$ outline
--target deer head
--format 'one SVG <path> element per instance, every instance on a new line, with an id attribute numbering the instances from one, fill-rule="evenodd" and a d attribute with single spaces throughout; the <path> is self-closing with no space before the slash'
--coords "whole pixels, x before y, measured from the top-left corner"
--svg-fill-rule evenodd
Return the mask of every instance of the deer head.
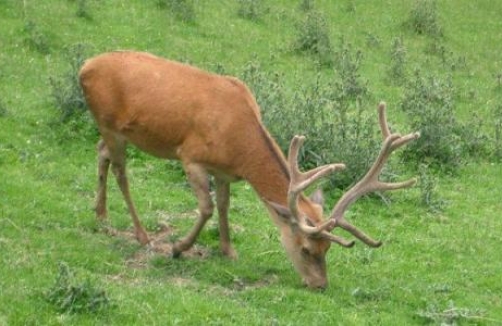
<path id="1" fill-rule="evenodd" d="M 346 220 L 344 214 L 349 206 L 359 198 L 371 192 L 378 191 L 394 190 L 411 187 L 416 183 L 416 179 L 395 183 L 380 182 L 379 176 L 385 163 L 393 151 L 419 137 L 419 133 L 413 133 L 403 136 L 391 133 L 387 124 L 385 103 L 380 103 L 378 107 L 379 122 L 383 140 L 380 152 L 374 163 L 364 177 L 345 193 L 335 205 L 329 218 L 320 222 L 318 216 L 313 220 L 304 210 L 309 201 L 301 195 L 303 191 L 318 180 L 336 171 L 345 169 L 345 164 L 331 164 L 319 167 L 306 172 L 300 172 L 298 165 L 298 153 L 305 140 L 304 136 L 296 136 L 291 140 L 288 159 L 290 170 L 290 183 L 288 193 L 288 207 L 272 202 L 268 202 L 276 213 L 283 218 L 286 225 L 282 230 L 283 244 L 297 270 L 302 276 L 305 284 L 310 287 L 324 288 L 327 284 L 325 255 L 332 242 L 349 249 L 356 242 L 331 234 L 332 230 L 339 227 L 347 231 L 367 245 L 374 248 L 381 246 L 382 242 L 374 239 Z M 319 206 L 317 215 L 322 215 L 322 206 Z"/>

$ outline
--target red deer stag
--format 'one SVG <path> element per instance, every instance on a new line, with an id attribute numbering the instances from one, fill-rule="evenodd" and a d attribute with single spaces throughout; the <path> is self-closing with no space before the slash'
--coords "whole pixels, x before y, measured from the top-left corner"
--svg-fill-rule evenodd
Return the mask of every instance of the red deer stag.
<path id="1" fill-rule="evenodd" d="M 133 220 L 135 236 L 143 246 L 149 243 L 149 237 L 141 225 L 131 198 L 126 173 L 126 144 L 131 143 L 147 153 L 162 158 L 180 160 L 197 199 L 199 215 L 195 225 L 185 237 L 173 244 L 172 253 L 175 258 L 192 246 L 207 220 L 212 216 L 214 205 L 210 196 L 209 175 L 213 175 L 216 188 L 216 206 L 218 211 L 221 250 L 224 255 L 234 258 L 236 254 L 231 246 L 228 226 L 229 182 L 245 180 L 252 186 L 264 203 L 281 234 L 281 241 L 290 259 L 308 287 L 324 289 L 327 285 L 325 256 L 332 242 L 349 248 L 355 243 L 330 233 L 336 226 L 345 229 L 370 247 L 377 247 L 381 244 L 348 222 L 344 217 L 347 207 L 360 197 L 370 192 L 410 187 L 415 183 L 414 179 L 398 183 L 383 183 L 378 180 L 381 169 L 392 151 L 418 137 L 418 133 L 402 136 L 390 133 L 386 120 L 384 103 L 379 105 L 379 120 L 384 140 L 380 154 L 366 176 L 343 196 L 334 208 L 329 219 L 323 220 L 322 206 L 317 200 L 302 195 L 303 190 L 320 178 L 346 167 L 342 164 L 331 164 L 303 173 L 298 170 L 297 154 L 305 138 L 297 136 L 293 138 L 287 160 L 262 123 L 259 107 L 249 89 L 238 79 L 209 73 L 188 65 L 167 60 L 145 53 L 123 51 L 103 54 L 88 60 L 80 70 L 80 80 L 86 100 L 100 131 L 101 137 L 98 146 L 98 166 L 99 180 L 96 205 L 97 219 L 107 218 L 106 199 L 107 176 L 110 163 Z"/>

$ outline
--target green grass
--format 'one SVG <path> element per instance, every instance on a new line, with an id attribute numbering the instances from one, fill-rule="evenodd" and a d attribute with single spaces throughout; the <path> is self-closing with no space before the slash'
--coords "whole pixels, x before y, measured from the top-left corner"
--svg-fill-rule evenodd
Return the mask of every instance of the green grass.
<path id="1" fill-rule="evenodd" d="M 68 68 L 65 49 L 79 43 L 87 44 L 89 55 L 115 49 L 138 49 L 189 62 L 213 71 L 222 66 L 226 73 L 241 75 L 247 63 L 257 61 L 266 72 L 280 72 L 291 92 L 320 75 L 326 79 L 332 71 L 327 67 L 320 70 L 309 56 L 293 52 L 296 28 L 303 14 L 297 1 L 269 1 L 261 18 L 250 20 L 238 16 L 238 1 L 197 1 L 194 22 L 182 22 L 155 1 L 72 1 L 68 0 L 38 1 L 0 0 L 0 102 L 2 106 L 0 121 L 0 325 L 135 325 L 253 324 L 258 325 L 417 325 L 434 324 L 491 325 L 502 324 L 502 263 L 500 259 L 502 220 L 502 165 L 483 159 L 469 161 L 455 176 L 438 176 L 437 193 L 446 204 L 442 211 L 430 211 L 421 205 L 419 188 L 390 195 L 390 206 L 373 198 L 363 199 L 351 209 L 349 217 L 354 223 L 385 242 L 383 247 L 373 251 L 359 244 L 351 251 L 333 247 L 328 256 L 330 287 L 322 293 L 305 290 L 280 245 L 277 231 L 250 187 L 244 184 L 233 185 L 230 211 L 234 242 L 240 260 L 231 263 L 219 254 L 215 219 L 205 228 L 196 246 L 204 254 L 176 260 L 141 249 L 134 241 L 100 233 L 92 209 L 96 184 L 96 135 L 91 131 L 70 130 L 58 122 L 58 113 L 51 101 L 50 77 L 61 76 Z M 406 117 L 398 111 L 403 85 L 390 83 L 387 76 L 393 40 L 400 36 L 407 51 L 407 69 L 418 68 L 442 75 L 452 73 L 456 92 L 456 115 L 468 122 L 474 111 L 489 122 L 489 112 L 501 99 L 495 76 L 502 71 L 500 20 L 501 3 L 492 1 L 438 1 L 439 18 L 445 34 L 439 42 L 452 55 L 446 58 L 428 52 L 432 38 L 415 34 L 403 25 L 414 1 L 362 2 L 348 1 L 316 1 L 329 23 L 332 44 L 336 47 L 341 37 L 363 51 L 364 60 L 361 73 L 368 83 L 375 103 L 384 99 L 389 105 L 389 118 L 406 132 Z M 160 221 L 174 227 L 174 237 L 183 236 L 193 222 L 196 203 L 178 166 L 131 151 L 129 171 L 133 197 L 146 227 L 153 232 Z M 57 279 L 61 261 L 69 266 L 78 280 L 87 280 L 106 293 L 111 305 L 97 312 L 62 313 L 45 298 Z M 121 230 L 131 229 L 131 222 L 115 182 L 111 179 L 109 210 L 112 224 Z M 461 57 L 465 64 L 452 72 L 450 65 Z M 336 199 L 336 191 L 327 199 L 330 204 Z M 79 8 L 85 8 L 87 15 L 78 15 Z"/>

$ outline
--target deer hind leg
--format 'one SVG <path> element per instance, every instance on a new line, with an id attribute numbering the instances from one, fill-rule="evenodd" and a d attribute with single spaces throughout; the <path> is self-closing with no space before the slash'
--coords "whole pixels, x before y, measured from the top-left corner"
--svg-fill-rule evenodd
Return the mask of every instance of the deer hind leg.
<path id="1" fill-rule="evenodd" d="M 126 203 L 133 222 L 135 238 L 143 245 L 146 245 L 150 242 L 147 234 L 140 222 L 130 194 L 127 176 L 126 175 L 126 142 L 121 140 L 110 137 L 100 143 L 99 171 L 100 175 L 99 176 L 100 180 L 98 192 L 97 211 L 99 216 L 100 210 L 106 212 L 106 208 L 101 208 L 105 205 L 106 197 L 105 192 L 107 171 L 110 163 L 118 184 Z"/>
<path id="2" fill-rule="evenodd" d="M 222 254 L 232 259 L 237 259 L 237 254 L 233 248 L 231 244 L 229 226 L 228 217 L 228 213 L 230 193 L 230 186 L 229 182 L 224 181 L 220 179 L 216 178 L 216 197 L 218 214 L 219 220 L 220 242 L 220 247 Z"/>
<path id="3" fill-rule="evenodd" d="M 195 164 L 185 164 L 184 167 L 189 182 L 197 198 L 198 202 L 199 217 L 198 218 L 195 225 L 185 237 L 175 243 L 172 248 L 172 253 L 175 258 L 179 257 L 183 251 L 185 251 L 191 248 L 208 219 L 212 216 L 214 208 L 210 193 L 209 178 L 206 170 L 202 166 Z"/>

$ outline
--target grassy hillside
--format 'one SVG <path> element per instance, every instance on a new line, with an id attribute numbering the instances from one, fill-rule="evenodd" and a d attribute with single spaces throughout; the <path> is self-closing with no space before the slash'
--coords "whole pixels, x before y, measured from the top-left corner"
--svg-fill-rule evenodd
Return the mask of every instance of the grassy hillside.
<path id="1" fill-rule="evenodd" d="M 291 0 L 254 2 L 257 7 L 246 7 L 247 0 L 194 1 L 194 11 L 177 11 L 172 5 L 183 1 L 65 0 L 41 1 L 0 0 L 0 251 L 0 325 L 93 325 L 156 324 L 361 325 L 466 324 L 489 325 L 502 324 L 502 264 L 500 260 L 502 195 L 500 124 L 502 118 L 501 1 L 439 1 L 429 18 L 436 15 L 436 30 L 419 32 L 409 24 L 416 1 L 301 1 Z M 179 260 L 140 247 L 127 234 L 132 224 L 114 179 L 109 183 L 109 211 L 113 226 L 126 232 L 118 236 L 105 235 L 94 220 L 93 205 L 97 179 L 95 146 L 98 136 L 87 119 L 63 121 L 52 94 L 57 90 L 65 92 L 76 69 L 71 67 L 79 55 L 89 56 L 114 49 L 136 49 L 187 62 L 209 70 L 240 76 L 261 96 L 284 94 L 284 103 L 293 103 L 296 96 L 319 81 L 332 86 L 344 46 L 361 55 L 357 74 L 369 89 L 364 104 L 371 111 L 381 99 L 389 103 L 389 118 L 401 132 L 411 131 L 413 120 L 400 105 L 417 71 L 441 84 L 451 80 L 445 103 L 453 105 L 453 113 L 468 131 L 451 137 L 454 151 L 464 143 L 482 142 L 487 147 L 477 151 L 458 150 L 456 172 L 445 174 L 443 169 L 414 171 L 411 163 L 392 162 L 395 169 L 402 175 L 422 174 L 419 187 L 391 195 L 384 201 L 366 197 L 349 210 L 349 220 L 384 242 L 384 247 L 373 251 L 358 243 L 351 251 L 333 246 L 328 255 L 330 286 L 324 293 L 305 290 L 279 243 L 278 233 L 251 188 L 243 183 L 233 185 L 230 212 L 233 240 L 240 260 L 229 261 L 219 255 L 217 223 L 214 217 L 202 233 L 194 250 Z M 178 165 L 157 160 L 131 149 L 128 163 L 132 194 L 144 224 L 151 233 L 162 233 L 158 223 L 168 225 L 165 243 L 185 234 L 194 222 L 196 202 Z M 325 56 L 295 50 L 308 13 L 301 5 L 314 4 L 314 17 L 322 17 L 331 48 Z M 279 111 L 267 106 L 272 99 L 259 97 L 267 123 L 288 116 L 290 108 Z M 247 72 L 253 67 L 272 84 L 258 83 Z M 331 205 L 341 193 L 333 189 L 327 201 Z M 284 126 L 268 126 L 280 136 Z M 324 90 L 313 95 L 323 101 Z"/>

